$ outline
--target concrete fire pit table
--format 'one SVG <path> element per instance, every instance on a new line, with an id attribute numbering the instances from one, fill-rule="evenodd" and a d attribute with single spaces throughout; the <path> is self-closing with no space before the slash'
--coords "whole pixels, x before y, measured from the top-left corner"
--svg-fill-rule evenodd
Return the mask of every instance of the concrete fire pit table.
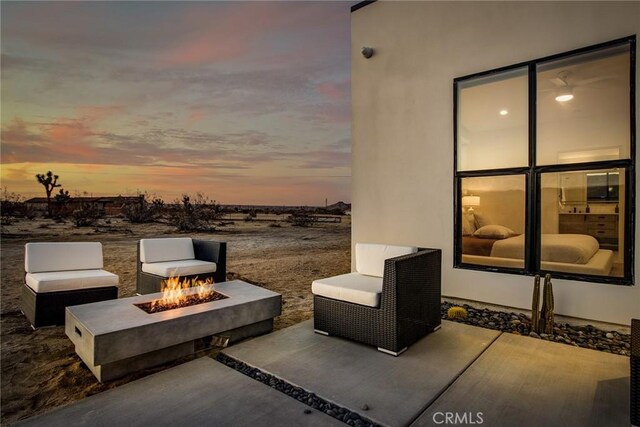
<path id="1" fill-rule="evenodd" d="M 75 350 L 100 382 L 108 381 L 132 372 L 164 363 L 195 352 L 195 340 L 215 335 L 228 336 L 233 341 L 270 332 L 273 327 L 273 318 L 281 314 L 281 295 L 238 280 L 209 285 L 228 298 L 150 314 L 135 305 L 161 299 L 162 293 L 150 294 L 76 306 L 66 307 L 65 332 L 75 346 Z M 183 291 L 188 294 L 196 294 L 196 288 L 190 288 Z"/>

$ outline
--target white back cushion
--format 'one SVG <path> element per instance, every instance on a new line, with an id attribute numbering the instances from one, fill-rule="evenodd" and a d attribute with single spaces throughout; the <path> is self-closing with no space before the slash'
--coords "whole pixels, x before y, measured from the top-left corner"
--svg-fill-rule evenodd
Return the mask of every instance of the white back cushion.
<path id="1" fill-rule="evenodd" d="M 158 238 L 156 239 L 140 239 L 140 261 L 144 263 L 162 262 L 178 260 L 184 260 L 195 259 L 192 238 Z"/>
<path id="2" fill-rule="evenodd" d="M 383 277 L 384 271 L 384 260 L 417 252 L 417 248 L 408 246 L 396 246 L 380 244 L 361 243 L 357 243 L 355 248 L 356 260 L 356 271 L 361 274 L 378 277 Z"/>
<path id="3" fill-rule="evenodd" d="M 48 272 L 74 270 L 103 269 L 103 256 L 101 243 L 97 242 L 73 242 L 55 243 L 27 243 L 25 246 L 25 271 L 29 273 Z"/>

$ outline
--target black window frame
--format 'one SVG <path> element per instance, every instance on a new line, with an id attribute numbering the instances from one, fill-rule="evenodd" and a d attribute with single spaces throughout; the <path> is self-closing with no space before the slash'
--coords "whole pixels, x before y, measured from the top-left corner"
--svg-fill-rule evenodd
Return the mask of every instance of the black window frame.
<path id="1" fill-rule="evenodd" d="M 618 285 L 634 285 L 635 211 L 635 184 L 636 116 L 635 111 L 636 93 L 636 34 L 626 37 L 516 64 L 455 78 L 453 83 L 454 167 L 454 268 L 531 276 L 549 273 L 555 278 Z M 622 45 L 629 45 L 630 65 L 630 151 L 628 159 L 612 160 L 568 164 L 536 165 L 536 137 L 537 75 L 536 66 L 542 63 Z M 545 173 L 577 171 L 614 168 L 624 168 L 625 176 L 625 209 L 618 214 L 624 216 L 624 277 L 602 276 L 551 271 L 535 268 L 540 265 L 541 207 L 541 176 Z M 528 166 L 508 168 L 465 171 L 458 171 L 458 91 L 460 83 L 469 80 L 505 72 L 524 67 L 528 68 L 528 108 L 529 112 L 528 129 Z M 524 268 L 513 268 L 462 263 L 462 234 L 461 183 L 463 178 L 497 176 L 503 175 L 525 175 L 525 251 Z"/>

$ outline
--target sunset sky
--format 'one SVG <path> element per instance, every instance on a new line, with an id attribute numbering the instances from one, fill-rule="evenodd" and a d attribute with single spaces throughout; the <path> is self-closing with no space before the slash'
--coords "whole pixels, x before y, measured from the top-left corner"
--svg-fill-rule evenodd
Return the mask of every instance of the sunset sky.
<path id="1" fill-rule="evenodd" d="M 2 186 L 28 197 L 45 195 L 33 175 L 52 170 L 71 194 L 121 195 L 147 191 L 170 201 L 185 193 L 202 192 L 221 203 L 323 205 L 325 201 L 350 201 L 350 5 L 355 2 L 3 2 L 1 8 L 1 168 Z"/>

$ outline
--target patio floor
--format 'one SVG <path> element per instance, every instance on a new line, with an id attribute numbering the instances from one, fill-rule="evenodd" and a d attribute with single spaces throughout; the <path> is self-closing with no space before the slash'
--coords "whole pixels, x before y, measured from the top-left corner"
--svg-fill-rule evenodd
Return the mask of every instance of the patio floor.
<path id="1" fill-rule="evenodd" d="M 397 358 L 379 352 L 374 348 L 338 338 L 314 334 L 312 320 L 282 330 L 238 344 L 225 350 L 225 354 L 285 380 L 380 424 L 389 426 L 430 425 L 442 424 L 447 412 L 467 417 L 468 425 L 480 411 L 484 425 L 544 425 L 583 426 L 588 425 L 629 426 L 629 358 L 445 321 L 442 329 L 422 339 Z M 78 425 L 144 425 L 155 424 L 203 425 L 340 425 L 344 424 L 209 358 L 202 358 L 83 400 L 75 404 L 26 421 L 22 425 L 68 425 L 70 421 Z"/>
<path id="2" fill-rule="evenodd" d="M 23 426 L 67 427 L 72 426 L 159 426 L 163 425 L 182 426 L 206 426 L 210 425 L 241 426 L 291 425 L 332 426 L 345 425 L 339 421 L 319 411 L 315 410 L 208 357 L 203 357 L 90 397 L 43 415 L 27 419 L 17 424 Z"/>

